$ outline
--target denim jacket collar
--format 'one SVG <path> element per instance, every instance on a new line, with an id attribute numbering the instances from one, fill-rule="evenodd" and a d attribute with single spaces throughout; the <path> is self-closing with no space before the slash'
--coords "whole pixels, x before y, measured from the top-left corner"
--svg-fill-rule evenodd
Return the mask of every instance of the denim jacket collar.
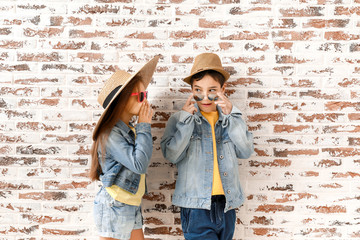
<path id="1" fill-rule="evenodd" d="M 134 137 L 135 137 L 134 133 L 130 127 L 121 120 L 119 120 L 115 125 L 120 132 L 123 137 L 130 143 L 134 143 Z M 132 127 L 134 127 L 131 124 L 129 125 Z"/>

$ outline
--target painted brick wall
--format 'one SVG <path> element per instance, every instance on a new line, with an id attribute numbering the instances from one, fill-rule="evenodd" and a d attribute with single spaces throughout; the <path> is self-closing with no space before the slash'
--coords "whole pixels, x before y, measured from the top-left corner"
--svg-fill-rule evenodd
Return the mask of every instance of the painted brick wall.
<path id="1" fill-rule="evenodd" d="M 86 178 L 90 162 L 89 153 L 92 129 L 101 112 L 95 97 L 104 80 L 118 69 L 133 72 L 156 54 L 162 54 L 154 79 L 149 89 L 152 103 L 156 110 L 153 123 L 154 153 L 148 173 L 149 194 L 144 201 L 144 229 L 147 239 L 182 239 L 178 208 L 171 205 L 171 195 L 174 189 L 176 168 L 164 160 L 159 149 L 159 142 L 169 115 L 182 108 L 190 88 L 182 83 L 182 78 L 189 72 L 195 55 L 204 52 L 214 52 L 220 55 L 226 68 L 232 75 L 228 85 L 228 93 L 234 104 L 243 110 L 243 115 L 255 137 L 256 153 L 249 159 L 238 161 L 247 202 L 237 211 L 236 240 L 285 239 L 360 239 L 360 0 L 67 0 L 0 0 L 0 239 L 18 240 L 75 239 L 97 239 L 92 217 L 92 201 L 99 186 Z"/>

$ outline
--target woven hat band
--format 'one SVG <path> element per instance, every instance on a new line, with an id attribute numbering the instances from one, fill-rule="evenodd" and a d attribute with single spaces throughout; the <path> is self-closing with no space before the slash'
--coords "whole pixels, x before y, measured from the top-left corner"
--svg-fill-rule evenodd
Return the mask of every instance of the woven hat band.
<path id="1" fill-rule="evenodd" d="M 104 110 L 106 108 L 114 96 L 117 92 L 122 86 L 123 85 L 120 85 L 110 92 L 104 101 L 102 107 L 103 105 Z"/>
<path id="2" fill-rule="evenodd" d="M 128 80 L 132 78 L 132 75 L 124 71 L 120 70 L 116 72 L 105 82 L 105 84 L 103 88 L 100 92 L 98 98 L 98 102 L 99 102 L 101 106 L 107 106 L 113 97 L 113 96 L 117 92 L 113 93 L 115 89 L 119 90 L 119 86 L 124 85 Z M 112 94 L 111 93 L 113 94 L 112 96 L 108 96 Z"/>

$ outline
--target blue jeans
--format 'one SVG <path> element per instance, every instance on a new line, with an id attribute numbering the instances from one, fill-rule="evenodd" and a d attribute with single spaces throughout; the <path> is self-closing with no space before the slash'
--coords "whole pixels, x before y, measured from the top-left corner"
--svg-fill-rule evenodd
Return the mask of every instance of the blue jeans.
<path id="1" fill-rule="evenodd" d="M 181 221 L 183 233 L 186 240 L 231 240 L 233 236 L 235 227 L 236 214 L 234 209 L 228 211 L 224 214 L 225 202 L 226 204 L 225 196 L 212 196 L 211 210 L 186 208 L 181 208 Z"/>

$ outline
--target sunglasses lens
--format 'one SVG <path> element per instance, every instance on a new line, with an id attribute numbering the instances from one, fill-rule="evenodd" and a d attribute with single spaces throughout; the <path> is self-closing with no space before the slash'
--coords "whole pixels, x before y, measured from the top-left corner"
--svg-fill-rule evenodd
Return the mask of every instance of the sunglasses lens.
<path id="1" fill-rule="evenodd" d="M 209 100 L 212 101 L 216 101 L 218 98 L 217 94 L 209 94 L 208 97 Z"/>
<path id="2" fill-rule="evenodd" d="M 202 101 L 204 98 L 204 96 L 200 94 L 196 94 L 192 97 L 196 100 L 194 101 Z"/>
<path id="3" fill-rule="evenodd" d="M 139 97 L 139 101 L 142 102 L 143 102 L 145 98 L 144 93 L 145 92 L 140 92 Z"/>

